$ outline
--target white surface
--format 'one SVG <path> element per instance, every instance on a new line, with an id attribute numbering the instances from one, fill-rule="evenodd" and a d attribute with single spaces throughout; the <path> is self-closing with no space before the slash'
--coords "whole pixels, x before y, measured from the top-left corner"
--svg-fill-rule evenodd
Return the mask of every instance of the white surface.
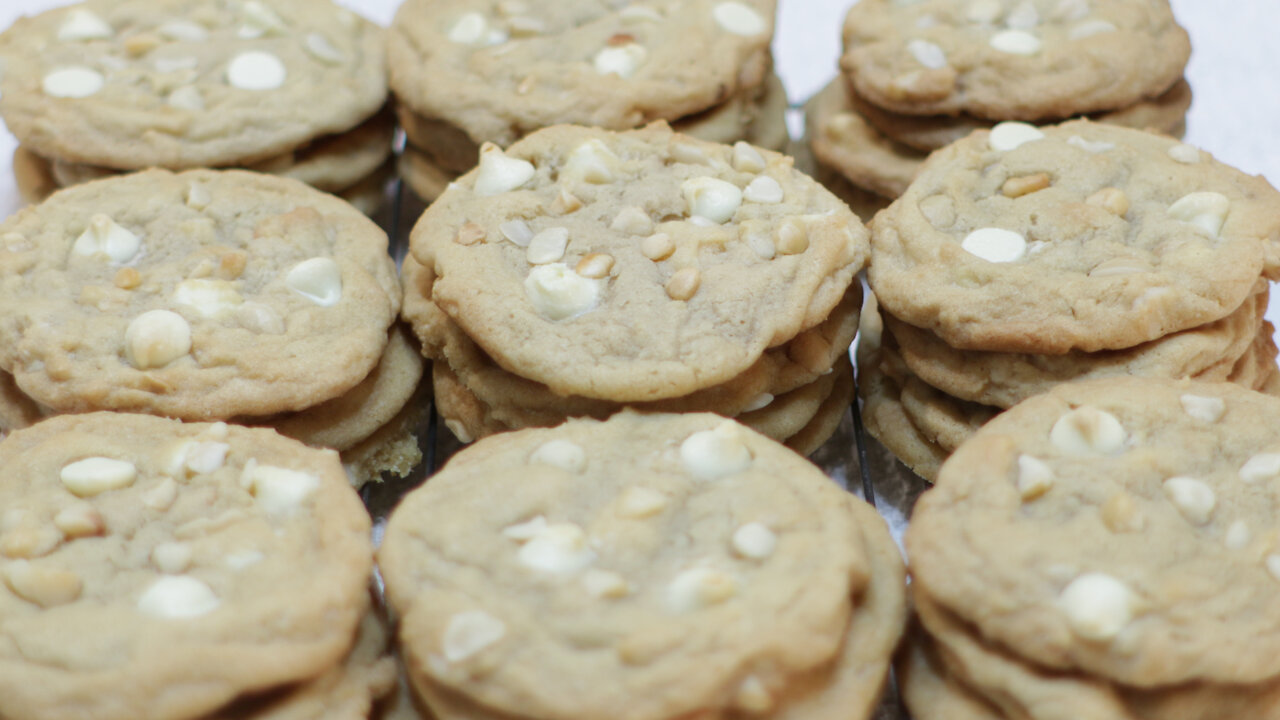
<path id="1" fill-rule="evenodd" d="M 1187 142 L 1211 151 L 1220 160 L 1280 184 L 1280 46 L 1269 37 L 1280 22 L 1280 0 L 1232 0 L 1229 4 L 1205 0 L 1172 0 L 1178 18 L 1191 34 L 1194 50 L 1188 73 L 1195 97 L 1188 121 Z M 776 64 L 794 103 L 802 101 L 826 84 L 836 73 L 842 21 L 851 0 L 781 0 L 775 45 Z M 9 165 L 15 140 L 7 133 L 0 132 L 0 217 L 6 217 L 20 206 Z M 0 0 L 0 27 L 8 27 L 16 17 L 67 4 L 66 0 Z M 399 0 L 338 0 L 345 5 L 383 24 L 390 21 Z M 1275 298 L 1268 316 L 1274 323 L 1280 316 L 1280 298 Z"/>

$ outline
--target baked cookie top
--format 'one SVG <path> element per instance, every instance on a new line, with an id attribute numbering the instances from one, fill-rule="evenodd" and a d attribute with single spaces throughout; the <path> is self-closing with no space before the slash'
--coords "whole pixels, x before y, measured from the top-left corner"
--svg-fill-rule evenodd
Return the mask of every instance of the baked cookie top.
<path id="1" fill-rule="evenodd" d="M 1167 0 L 927 0 L 918 3 L 895 0 L 862 0 L 849 11 L 844 28 L 844 54 L 840 62 L 860 96 L 888 110 L 912 115 L 953 115 L 963 112 L 992 119 L 1039 120 L 1121 108 L 1163 93 L 1180 78 L 1190 54 L 1189 36 L 1176 22 Z"/>
<path id="2" fill-rule="evenodd" d="M 95 413 L 57 417 L 11 435 L 0 444 L 0 509 L 0 713 L 7 717 L 198 718 L 239 697 L 312 677 L 343 659 L 368 602 L 367 584 L 371 570 L 370 521 L 334 452 L 313 450 L 271 432 L 217 424 L 190 424 L 142 415 Z"/>
<path id="3" fill-rule="evenodd" d="M 985 425 L 943 465 L 934 488 L 920 499 L 905 538 L 916 584 L 933 599 L 976 628 L 987 641 L 1049 668 L 1079 671 L 1140 688 L 1199 681 L 1233 684 L 1272 682 L 1280 673 L 1280 611 L 1273 599 L 1280 572 L 1275 524 L 1280 452 L 1274 429 L 1280 418 L 1280 400 L 1229 384 L 1121 378 L 1066 384 L 1012 408 Z"/>
<path id="4" fill-rule="evenodd" d="M 389 33 L 390 85 L 397 96 L 419 114 L 444 120 L 465 132 L 475 143 L 494 142 L 504 146 L 535 130 L 564 122 L 623 130 L 660 119 L 672 120 L 706 109 L 760 84 L 768 68 L 776 0 L 647 0 L 643 2 L 605 3 L 587 0 L 539 3 L 529 0 L 477 3 L 466 0 L 409 0 L 400 7 Z"/>
<path id="5" fill-rule="evenodd" d="M 1241 306 L 1262 273 L 1274 278 L 1280 269 L 1280 195 L 1265 181 L 1214 161 L 1209 154 L 1166 137 L 1087 121 L 1075 121 L 1039 129 L 1021 123 L 1002 123 L 933 154 L 906 193 L 876 218 L 869 280 L 886 312 L 908 323 L 931 331 L 955 348 L 1055 354 L 1125 348 L 1224 317 Z"/>
<path id="6" fill-rule="evenodd" d="M 285 153 L 317 137 L 350 129 L 376 113 L 387 97 L 383 30 L 327 0 L 91 0 L 22 19 L 0 36 L 0 56 L 6 68 L 0 83 L 0 114 L 21 143 L 45 157 L 122 169 L 162 166 L 173 169 L 244 164 Z"/>
<path id="7" fill-rule="evenodd" d="M 563 125 L 535 133 L 504 152 L 491 145 L 482 150 L 480 164 L 430 206 L 412 232 L 411 251 L 434 275 L 431 299 L 507 371 L 548 385 L 554 392 L 626 402 L 676 397 L 732 379 L 756 362 L 765 351 L 824 321 L 839 302 L 867 256 L 865 228 L 844 204 L 811 179 L 794 170 L 790 158 L 741 143 L 731 147 L 693 140 L 658 123 L 642 130 L 619 133 Z"/>
<path id="8" fill-rule="evenodd" d="M 487 438 L 459 454 L 429 483 L 407 496 L 391 517 L 379 558 L 390 602 L 401 618 L 400 638 L 410 673 L 501 714 L 564 718 L 590 717 L 667 718 L 772 704 L 789 679 L 829 666 L 839 653 L 856 599 L 867 585 L 873 569 L 848 495 L 800 456 L 731 421 L 710 414 L 642 415 L 626 411 L 605 422 L 574 420 L 552 430 L 525 430 Z"/>
<path id="9" fill-rule="evenodd" d="M 155 170 L 75 186 L 11 217 L 0 228 L 0 367 L 13 374 L 22 391 L 43 405 L 65 413 L 102 409 L 139 411 L 187 419 L 216 419 L 297 411 L 343 394 L 367 376 L 384 352 L 388 329 L 399 310 L 400 290 L 384 232 L 348 204 L 295 181 L 240 171 L 191 171 L 179 174 Z"/>

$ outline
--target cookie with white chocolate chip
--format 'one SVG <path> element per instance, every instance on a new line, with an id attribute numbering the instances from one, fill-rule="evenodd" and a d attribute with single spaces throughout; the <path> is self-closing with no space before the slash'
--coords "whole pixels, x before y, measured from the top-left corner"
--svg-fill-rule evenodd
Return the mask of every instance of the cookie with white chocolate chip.
<path id="1" fill-rule="evenodd" d="M 628 3 L 624 7 L 580 0 L 547 4 L 510 0 L 478 6 L 467 0 L 410 0 L 400 7 L 389 33 L 390 84 L 399 99 L 414 112 L 452 128 L 476 145 L 491 141 L 504 147 L 534 130 L 562 122 L 622 130 L 660 119 L 672 120 L 703 111 L 760 85 L 768 68 L 775 9 L 775 0 L 699 0 L 681 3 Z"/>
<path id="2" fill-rule="evenodd" d="M 101 409 L 140 411 L 188 419 L 264 416 L 307 409 L 348 392 L 368 376 L 384 353 L 401 294 L 384 232 L 349 205 L 294 181 L 239 171 L 192 171 L 180 174 L 154 170 L 76 186 L 18 214 L 0 226 L 0 266 L 8 279 L 0 293 L 0 368 L 13 374 L 19 388 L 40 404 L 62 413 Z"/>
<path id="3" fill-rule="evenodd" d="M 0 442 L 0 462 L 6 470 L 0 485 L 0 618 L 0 713 L 6 717 L 201 718 L 239 700 L 309 681 L 339 665 L 352 647 L 358 623 L 368 607 L 367 585 L 371 572 L 370 519 L 348 483 L 336 453 L 311 449 L 270 431 L 215 424 L 191 424 L 143 415 L 96 413 L 55 417 Z"/>
<path id="4" fill-rule="evenodd" d="M 5 60 L 0 111 L 10 129 L 28 149 L 47 158 L 119 169 L 242 165 L 281 155 L 322 137 L 346 132 L 376 114 L 386 101 L 384 35 L 375 25 L 326 0 L 244 0 L 226 4 L 209 0 L 92 0 L 20 20 L 0 37 L 0 56 Z"/>
<path id="5" fill-rule="evenodd" d="M 1280 400 L 1229 384 L 1126 378 L 1067 384 L 1012 408 L 983 427 L 943 465 L 936 487 L 919 499 L 906 539 L 916 585 L 936 603 L 976 630 L 984 640 L 1048 670 L 1080 672 L 1120 684 L 1148 688 L 1200 683 L 1211 685 L 1274 685 L 1280 673 L 1273 641 L 1280 617 L 1273 599 L 1280 567 L 1275 538 L 1274 486 L 1280 466 L 1275 427 L 1280 420 Z"/>
<path id="6" fill-rule="evenodd" d="M 887 312 L 905 322 L 932 332 L 953 348 L 1053 354 L 1126 348 L 1225 317 L 1241 307 L 1262 274 L 1274 278 L 1280 270 L 1280 195 L 1262 178 L 1252 177 L 1213 160 L 1207 153 L 1163 136 L 1086 121 L 1075 121 L 1039 129 L 1021 123 L 1002 123 L 933 154 L 906 193 L 875 219 L 870 284 Z"/>
<path id="7" fill-rule="evenodd" d="M 1166 92 L 1181 76 L 1191 51 L 1188 35 L 1176 22 L 1166 0 L 927 0 L 918 3 L 895 0 L 863 0 L 851 8 L 844 27 L 844 55 L 840 62 L 859 96 L 887 110 L 914 115 L 952 115 L 963 113 L 1000 120 L 1040 120 L 1122 108 Z"/>
<path id="8" fill-rule="evenodd" d="M 901 632 L 904 603 L 901 561 L 881 519 L 793 453 L 735 423 L 712 415 L 644 415 L 626 412 L 605 421 L 576 420 L 551 430 L 526 430 L 485 439 L 459 454 L 429 483 L 405 498 L 390 520 L 379 558 L 392 606 L 402 617 L 399 637 L 410 680 L 438 718 L 671 718 L 742 713 L 778 718 L 868 717 L 884 683 L 888 657 Z"/>
<path id="9" fill-rule="evenodd" d="M 728 381 L 751 367 L 767 351 L 824 322 L 841 301 L 866 255 L 864 228 L 842 203 L 814 181 L 792 169 L 789 158 L 741 143 L 731 147 L 692 140 L 658 123 L 643 130 L 620 133 L 566 126 L 539 131 L 504 152 L 490 145 L 482 154 L 479 168 L 465 176 L 430 207 L 412 233 L 411 252 L 433 275 L 430 299 L 502 368 L 545 385 L 555 392 L 625 402 L 674 398 Z"/>

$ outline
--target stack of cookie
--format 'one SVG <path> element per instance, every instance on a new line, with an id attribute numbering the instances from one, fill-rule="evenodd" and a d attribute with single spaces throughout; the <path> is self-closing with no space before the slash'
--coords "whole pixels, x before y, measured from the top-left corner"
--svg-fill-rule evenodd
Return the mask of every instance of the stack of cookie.
<path id="1" fill-rule="evenodd" d="M 7 718 L 179 719 L 368 718 L 373 702 L 394 687 L 395 667 L 387 654 L 388 632 L 370 606 L 370 520 L 334 453 L 305 447 L 270 430 L 183 422 L 144 415 L 95 413 L 52 418 L 0 441 L 0 614 L 0 716 Z"/>
<path id="2" fill-rule="evenodd" d="M 566 122 L 624 131 L 657 120 L 668 120 L 680 131 L 727 145 L 739 140 L 780 150 L 788 140 L 784 117 L 787 101 L 781 83 L 772 72 L 770 49 L 777 0 L 699 0 L 681 3 L 601 3 L 594 0 L 563 0 L 552 4 L 521 0 L 506 0 L 480 7 L 468 0 L 407 0 L 397 12 L 389 37 L 390 83 L 408 140 L 401 162 L 401 175 L 424 200 L 435 200 L 452 180 L 476 166 L 478 149 L 487 141 L 506 147 L 534 130 Z"/>
<path id="3" fill-rule="evenodd" d="M 554 429 L 526 430 L 488 438 L 457 455 L 433 480 L 406 497 L 389 520 L 379 559 L 390 605 L 400 618 L 398 637 L 410 684 L 438 720 L 739 717 L 868 719 L 878 702 L 906 612 L 902 561 L 882 519 L 866 504 L 838 487 L 802 457 L 734 422 L 710 414 L 648 415 L 624 412 L 605 422 L 574 420 Z"/>
<path id="4" fill-rule="evenodd" d="M 740 142 L 732 147 L 691 139 L 661 124 L 623 133 L 566 125 L 536 132 L 504 152 L 489 145 L 478 169 L 461 178 L 428 209 L 411 234 L 411 257 L 405 261 L 405 314 L 432 360 L 437 409 L 463 442 L 510 429 L 555 425 L 572 416 L 606 417 L 625 406 L 676 412 L 708 411 L 739 419 L 807 454 L 829 437 L 848 407 L 852 381 L 847 351 L 857 328 L 860 289 L 852 280 L 867 258 L 866 230 L 838 199 L 792 167 L 790 158 Z"/>
<path id="5" fill-rule="evenodd" d="M 873 213 L 903 193 L 930 152 L 1004 119 L 1049 124 L 1084 114 L 1099 121 L 1181 136 L 1192 93 L 1181 77 L 1190 52 L 1188 34 L 1177 25 L 1166 0 L 926 0 L 922 2 L 863 0 L 850 9 L 844 28 L 843 74 L 811 101 L 808 110 L 808 137 L 823 180 L 849 198 L 850 204 L 864 213 Z"/>
<path id="6" fill-rule="evenodd" d="M 1268 301 L 1267 280 L 1280 274 L 1280 195 L 1267 182 L 1216 162 L 1205 152 L 1159 135 L 1084 120 L 1043 128 L 1005 122 L 934 153 L 904 196 L 875 218 L 869 281 L 883 315 L 865 320 L 859 380 L 867 429 L 916 472 L 931 479 L 942 459 L 1000 410 L 1066 381 L 1131 374 L 1225 380 L 1274 392 L 1280 384 L 1271 327 L 1262 320 Z"/>
<path id="7" fill-rule="evenodd" d="M 1115 378 L 1063 385 L 1015 407 L 985 426 L 944 464 L 935 487 L 920 498 L 904 540 L 911 560 L 912 592 L 920 626 L 899 669 L 906 701 L 916 720 L 1003 719 L 1209 720 L 1275 717 L 1280 695 L 1279 615 L 1274 596 L 1280 573 L 1275 502 L 1280 482 L 1280 400 L 1230 384 L 1133 378 Z"/>
<path id="8" fill-rule="evenodd" d="M 350 205 L 295 181 L 257 173 L 197 170 L 179 174 L 150 170 L 77 185 L 11 217 L 0 228 L 0 419 L 6 431 L 26 426 L 43 415 L 108 410 L 146 413 L 189 420 L 221 420 L 270 426 L 313 445 L 341 450 L 356 484 L 376 478 L 386 469 L 405 475 L 417 462 L 421 404 L 412 402 L 425 364 L 409 335 L 395 324 L 402 296 L 383 231 Z"/>
<path id="9" fill-rule="evenodd" d="M 242 167 L 298 179 L 344 197 L 369 213 L 381 203 L 390 168 L 394 120 L 383 108 L 387 98 L 383 30 L 327 0 L 235 0 L 92 0 L 20 20 L 0 37 L 0 60 L 4 65 L 0 114 L 21 145 L 13 161 L 19 187 L 27 202 L 38 202 L 57 188 L 140 168 Z"/>

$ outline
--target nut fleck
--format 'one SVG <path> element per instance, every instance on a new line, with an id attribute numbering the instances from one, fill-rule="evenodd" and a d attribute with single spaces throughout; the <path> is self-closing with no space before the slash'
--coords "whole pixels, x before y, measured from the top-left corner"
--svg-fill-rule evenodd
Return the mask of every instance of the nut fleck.
<path id="1" fill-rule="evenodd" d="M 1050 187 L 1050 176 L 1046 173 L 1037 173 L 1035 174 L 1010 178 L 1002 185 L 1002 193 L 1008 198 L 1018 198 Z"/>
<path id="2" fill-rule="evenodd" d="M 699 271 L 695 268 L 684 268 L 674 273 L 666 285 L 666 291 L 671 299 L 679 301 L 687 301 L 695 295 L 699 288 L 701 279 Z"/>

